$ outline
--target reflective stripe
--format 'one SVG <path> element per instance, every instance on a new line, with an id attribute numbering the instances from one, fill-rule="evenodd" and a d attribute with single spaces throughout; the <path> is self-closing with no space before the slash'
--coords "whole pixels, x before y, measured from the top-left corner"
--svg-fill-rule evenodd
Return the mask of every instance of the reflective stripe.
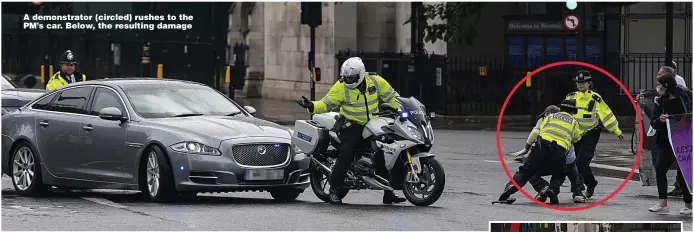
<path id="1" fill-rule="evenodd" d="M 363 107 L 365 106 L 364 102 L 359 101 L 359 102 L 351 104 L 350 102 L 350 104 L 346 104 L 346 105 L 354 107 Z M 375 100 L 368 101 L 367 103 L 369 106 L 372 105 L 376 103 L 378 103 L 378 99 L 373 99 Z"/>
<path id="2" fill-rule="evenodd" d="M 383 100 L 386 102 L 390 102 L 396 95 L 397 94 L 393 91 L 390 95 L 386 95 L 389 97 L 385 97 L 387 98 Z"/>
<path id="3" fill-rule="evenodd" d="M 394 93 L 394 90 L 391 86 L 388 90 L 383 96 L 388 96 L 385 98 L 391 98 L 393 97 L 389 97 Z"/>
<path id="4" fill-rule="evenodd" d="M 329 96 L 326 96 L 322 99 L 321 100 L 326 106 L 329 110 L 333 108 L 333 107 L 332 103 L 328 97 Z"/>
<path id="5" fill-rule="evenodd" d="M 367 76 L 371 79 L 372 83 L 377 90 L 378 93 L 378 84 L 373 76 L 367 74 Z"/>
<path id="6" fill-rule="evenodd" d="M 551 134 L 564 139 L 567 141 L 573 141 L 565 135 L 562 134 L 556 131 L 550 130 L 545 130 L 544 133 L 546 133 Z M 559 142 L 561 141 L 556 141 Z"/>
<path id="7" fill-rule="evenodd" d="M 563 131 L 569 134 L 571 134 L 571 130 L 570 132 L 568 128 L 565 128 L 560 125 L 554 123 L 548 122 L 549 123 L 545 124 L 545 127 L 552 127 Z"/>
<path id="8" fill-rule="evenodd" d="M 607 130 L 609 131 L 613 129 L 617 124 L 617 121 L 616 120 L 614 121 L 608 125 L 606 127 Z"/>
<path id="9" fill-rule="evenodd" d="M 610 121 L 610 119 L 614 118 L 614 114 L 612 112 L 610 113 L 605 117 L 603 117 L 605 118 L 601 121 L 606 122 Z"/>
<path id="10" fill-rule="evenodd" d="M 349 104 L 351 103 L 350 96 L 350 90 L 345 84 L 344 89 L 345 97 L 345 101 L 348 105 Z"/>
<path id="11" fill-rule="evenodd" d="M 357 112 L 351 111 L 347 109 L 344 107 L 342 107 L 342 109 L 343 113 L 350 116 L 359 117 L 366 117 L 366 111 Z M 378 109 L 376 108 L 372 109 L 369 109 L 369 114 L 371 114 L 375 113 Z"/>

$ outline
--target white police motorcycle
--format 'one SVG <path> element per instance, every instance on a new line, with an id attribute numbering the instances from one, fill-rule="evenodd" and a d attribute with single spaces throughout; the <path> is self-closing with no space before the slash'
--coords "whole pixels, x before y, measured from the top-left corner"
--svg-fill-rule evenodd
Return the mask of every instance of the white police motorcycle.
<path id="1" fill-rule="evenodd" d="M 407 200 L 411 203 L 418 206 L 427 206 L 436 202 L 442 194 L 445 184 L 445 174 L 442 166 L 430 152 L 434 139 L 433 130 L 423 104 L 413 97 L 408 98 L 398 97 L 397 101 L 402 111 L 397 110 L 388 103 L 384 103 L 379 106 L 378 118 L 371 119 L 366 125 L 362 133 L 365 143 L 357 149 L 356 156 L 347 174 L 343 188 L 339 191 L 339 195 L 342 199 L 351 190 L 360 190 L 365 189 L 394 191 L 402 190 Z M 343 119 L 338 113 L 331 112 L 313 115 L 313 120 L 296 120 L 292 140 L 297 147 L 312 158 L 310 178 L 312 189 L 319 199 L 329 202 L 329 192 L 328 181 L 332 168 L 339 154 L 340 141 L 338 135 Z M 375 174 L 374 158 L 378 155 L 383 156 L 386 169 L 390 172 L 390 180 Z"/>

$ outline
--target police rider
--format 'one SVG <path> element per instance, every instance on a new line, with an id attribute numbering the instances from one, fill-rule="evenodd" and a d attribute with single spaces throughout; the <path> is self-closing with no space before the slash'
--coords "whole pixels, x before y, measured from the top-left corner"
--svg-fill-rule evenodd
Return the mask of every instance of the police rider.
<path id="1" fill-rule="evenodd" d="M 593 174 L 590 165 L 595 153 L 596 146 L 599 140 L 602 129 L 600 126 L 600 121 L 605 129 L 618 136 L 620 142 L 624 142 L 624 137 L 619 127 L 619 123 L 608 105 L 606 104 L 598 93 L 592 91 L 593 85 L 590 72 L 586 70 L 579 70 L 573 78 L 578 90 L 567 95 L 566 99 L 575 99 L 578 110 L 574 117 L 579 122 L 581 131 L 585 132 L 581 140 L 575 144 L 575 148 L 578 160 L 578 170 L 583 179 L 586 186 L 586 197 L 591 198 L 598 183 Z"/>
<path id="2" fill-rule="evenodd" d="M 564 100 L 560 105 L 560 112 L 547 115 L 540 124 L 536 146 L 532 146 L 531 151 L 526 161 L 513 176 L 514 181 L 522 188 L 529 181 L 539 175 L 552 175 L 548 188 L 544 188 L 540 193 L 537 198 L 541 198 L 550 197 L 550 204 L 557 204 L 558 200 L 557 195 L 564 180 L 564 174 L 566 161 L 566 156 L 572 143 L 576 142 L 580 139 L 582 134 L 577 121 L 572 117 L 577 110 L 575 100 Z M 499 198 L 499 201 L 504 201 L 519 190 L 512 184 L 507 184 L 505 189 Z"/>
<path id="3" fill-rule="evenodd" d="M 379 101 L 391 104 L 394 108 L 399 109 L 396 99 L 399 95 L 384 78 L 374 73 L 366 73 L 364 62 L 358 57 L 353 57 L 348 59 L 342 64 L 340 72 L 341 79 L 332 86 L 326 96 L 317 101 L 310 101 L 302 96 L 303 100 L 296 102 L 313 114 L 319 114 L 339 110 L 339 114 L 345 118 L 345 122 L 340 129 L 339 138 L 341 142 L 339 157 L 334 165 L 330 179 L 330 204 L 343 204 L 338 192 L 344 183 L 348 169 L 354 158 L 358 146 L 363 143 L 362 133 L 365 125 L 370 119 L 377 118 L 373 114 L 378 112 Z M 383 198 L 383 204 L 406 202 L 405 198 L 397 197 L 393 191 L 385 191 Z M 376 173 L 380 176 L 385 175 Z"/>
<path id="4" fill-rule="evenodd" d="M 59 72 L 55 73 L 50 79 L 46 85 L 46 90 L 52 90 L 60 87 L 66 85 L 73 83 L 82 81 L 86 81 L 86 75 L 79 72 L 75 71 L 75 67 L 77 63 L 76 58 L 74 54 L 71 50 L 67 50 L 62 54 L 60 64 L 61 68 Z"/>

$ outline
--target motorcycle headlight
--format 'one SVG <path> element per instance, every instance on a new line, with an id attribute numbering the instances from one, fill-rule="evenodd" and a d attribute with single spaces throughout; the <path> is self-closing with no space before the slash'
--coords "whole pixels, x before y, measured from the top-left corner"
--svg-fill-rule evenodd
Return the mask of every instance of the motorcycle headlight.
<path id="1" fill-rule="evenodd" d="M 418 140 L 422 140 L 423 138 L 423 136 L 421 132 L 416 127 L 408 126 L 408 129 L 410 133 L 414 138 Z"/>
<path id="2" fill-rule="evenodd" d="M 178 152 L 193 154 L 206 155 L 214 155 L 218 156 L 222 153 L 216 148 L 210 146 L 195 142 L 182 142 L 170 146 L 171 149 Z"/>

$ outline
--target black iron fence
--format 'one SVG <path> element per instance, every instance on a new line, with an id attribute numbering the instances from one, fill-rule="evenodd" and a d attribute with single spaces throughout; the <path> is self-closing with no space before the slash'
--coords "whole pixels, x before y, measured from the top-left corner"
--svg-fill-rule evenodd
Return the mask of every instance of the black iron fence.
<path id="1" fill-rule="evenodd" d="M 342 51 L 337 57 L 338 66 L 349 56 L 361 56 L 368 71 L 377 72 L 387 80 L 404 96 L 416 96 L 430 109 L 439 114 L 450 115 L 497 115 L 502 107 L 507 95 L 527 74 L 546 62 L 542 60 L 525 59 L 522 63 L 513 63 L 502 57 L 448 57 L 437 55 L 425 55 L 414 67 L 420 71 L 413 75 L 409 72 L 411 61 L 409 54 L 387 53 L 359 53 Z M 655 76 L 659 68 L 665 64 L 664 54 L 612 54 L 585 60 L 585 62 L 601 67 L 621 81 L 630 92 L 626 93 L 611 78 L 596 70 L 590 70 L 594 81 L 594 91 L 598 92 L 617 115 L 626 116 L 636 114 L 626 94 L 636 94 L 642 89 L 653 89 Z M 585 68 L 577 66 L 557 66 L 544 71 L 522 83 L 508 103 L 504 114 L 511 115 L 539 114 L 547 105 L 560 103 L 568 93 L 575 91 L 575 85 L 571 80 L 577 71 Z M 674 54 L 673 59 L 678 65 L 678 72 L 688 83 L 692 83 L 692 54 Z"/>
<path id="2" fill-rule="evenodd" d="M 86 74 L 89 79 L 128 77 L 157 77 L 160 63 L 163 77 L 168 78 L 194 81 L 217 87 L 219 82 L 218 74 L 226 57 L 222 54 L 216 54 L 219 50 L 215 51 L 214 41 L 193 37 L 169 39 L 165 36 L 156 36 L 161 40 L 135 34 L 119 33 L 118 37 L 105 33 L 91 33 L 60 31 L 47 35 L 43 32 L 27 31 L 3 33 L 2 69 L 4 73 L 25 74 L 40 74 L 41 66 L 45 64 L 53 65 L 55 73 L 60 70 L 59 62 L 60 56 L 65 50 L 72 50 L 76 56 L 78 63 L 77 70 Z M 143 64 L 143 56 L 146 52 L 149 57 L 149 63 Z"/>

